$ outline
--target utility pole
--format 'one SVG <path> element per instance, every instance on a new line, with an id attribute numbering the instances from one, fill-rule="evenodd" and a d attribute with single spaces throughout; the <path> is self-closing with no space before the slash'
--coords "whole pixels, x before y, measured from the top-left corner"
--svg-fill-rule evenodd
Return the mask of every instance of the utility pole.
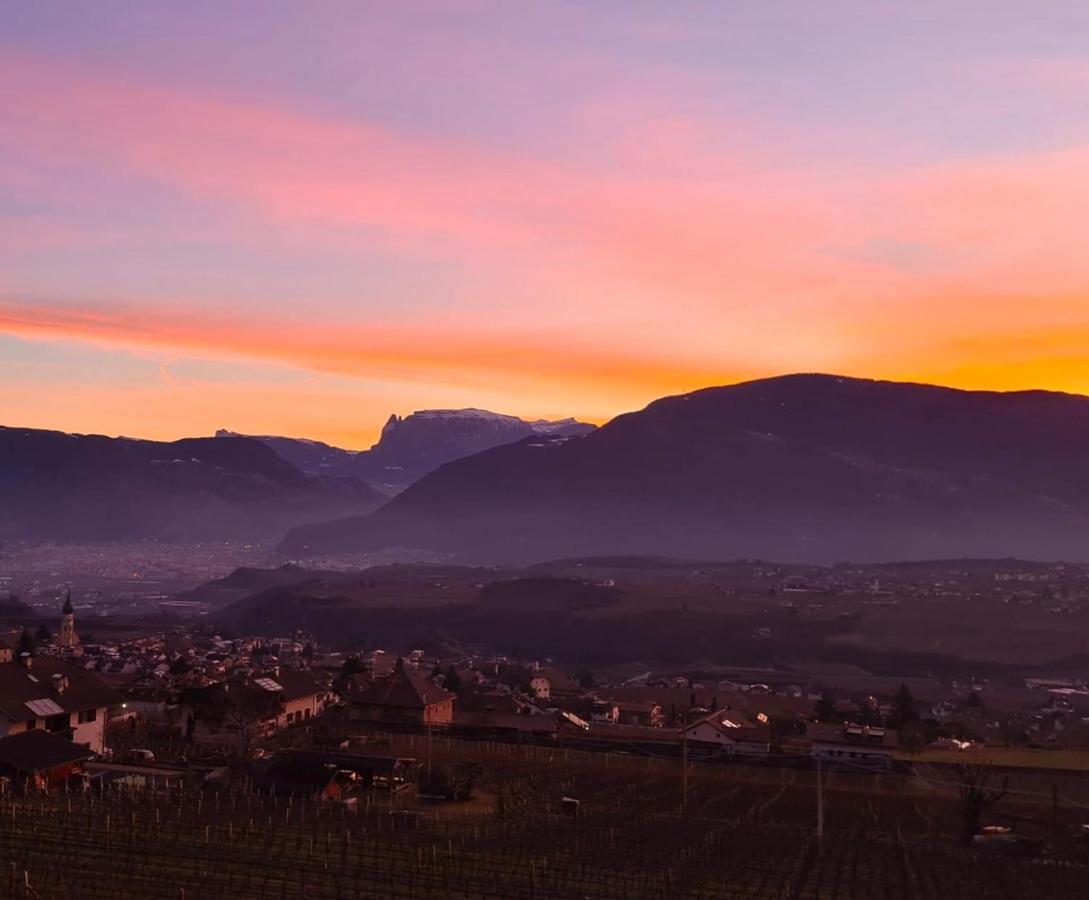
<path id="1" fill-rule="evenodd" d="M 1061 834 L 1061 830 L 1059 812 L 1059 802 L 1057 785 L 1053 782 L 1051 786 L 1052 804 L 1052 829 L 1053 833 L 1052 837 L 1053 841 L 1058 841 Z"/>
<path id="2" fill-rule="evenodd" d="M 686 812 L 687 806 L 688 782 L 688 753 L 687 746 L 688 742 L 687 735 L 688 714 L 689 710 L 687 709 L 683 712 L 682 733 L 682 793 L 681 810 L 682 814 Z"/>
<path id="3" fill-rule="evenodd" d="M 432 780 L 432 722 L 426 692 L 423 696 L 424 711 L 423 712 L 427 734 L 428 775 L 429 784 Z"/>
<path id="4" fill-rule="evenodd" d="M 817 785 L 817 837 L 819 841 L 823 841 L 824 833 L 823 785 L 822 770 L 822 758 L 819 752 L 817 754 L 817 767 L 816 771 Z"/>

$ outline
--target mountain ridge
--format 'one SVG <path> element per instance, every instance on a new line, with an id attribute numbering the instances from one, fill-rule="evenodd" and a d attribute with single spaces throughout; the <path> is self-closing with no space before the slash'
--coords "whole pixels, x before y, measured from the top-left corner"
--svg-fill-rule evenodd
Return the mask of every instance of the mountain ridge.
<path id="1" fill-rule="evenodd" d="M 358 478 L 390 495 L 398 493 L 420 478 L 449 461 L 538 434 L 576 436 L 591 432 L 597 427 L 574 419 L 526 421 L 518 417 L 476 408 L 418 410 L 407 416 L 391 415 L 383 427 L 379 439 L 369 450 L 357 451 L 344 450 L 318 441 L 277 436 L 250 436 L 267 444 L 283 457 L 312 475 L 325 474 Z M 216 432 L 217 438 L 235 434 L 222 429 Z"/>
<path id="2" fill-rule="evenodd" d="M 745 556 L 819 562 L 924 556 L 1023 555 L 1032 558 L 1089 558 L 1089 461 L 1075 449 L 1089 444 L 1089 397 L 1045 391 L 968 391 L 931 385 L 799 373 L 657 399 L 640 411 L 619 416 L 579 441 L 526 440 L 445 464 L 372 515 L 294 530 L 281 547 L 286 554 L 393 546 L 442 552 L 476 561 L 524 562 L 551 556 L 626 553 Z"/>
<path id="3" fill-rule="evenodd" d="M 385 498 L 359 480 L 310 478 L 261 442 L 245 438 L 185 438 L 172 443 L 0 426 L 0 537 L 70 540 L 114 540 L 156 538 L 199 541 L 226 538 L 278 539 L 292 525 L 376 508 Z"/>

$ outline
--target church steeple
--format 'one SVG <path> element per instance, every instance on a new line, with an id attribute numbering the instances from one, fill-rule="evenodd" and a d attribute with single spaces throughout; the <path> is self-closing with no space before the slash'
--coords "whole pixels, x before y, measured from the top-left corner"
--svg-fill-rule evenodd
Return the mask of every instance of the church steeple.
<path id="1" fill-rule="evenodd" d="M 75 628 L 74 609 L 71 600 L 71 594 L 70 589 L 66 595 L 66 599 L 62 611 L 62 621 L 58 644 L 62 647 L 74 653 L 80 653 L 80 642 Z"/>

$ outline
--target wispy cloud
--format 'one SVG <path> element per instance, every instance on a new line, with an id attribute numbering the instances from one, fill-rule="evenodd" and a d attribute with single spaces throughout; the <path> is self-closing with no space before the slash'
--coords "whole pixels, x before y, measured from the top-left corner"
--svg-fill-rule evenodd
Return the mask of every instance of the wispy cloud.
<path id="1" fill-rule="evenodd" d="M 498 377 L 531 383 L 568 386 L 591 382 L 648 392 L 667 390 L 678 383 L 690 387 L 736 376 L 737 372 L 694 360 L 656 354 L 652 348 L 634 348 L 622 353 L 577 336 L 539 330 L 520 333 L 470 326 L 457 331 L 446 327 L 393 327 L 278 321 L 269 316 L 258 321 L 231 315 L 190 314 L 180 305 L 157 302 L 153 309 L 118 312 L 64 304 L 22 303 L 0 300 L 0 331 L 25 338 L 79 340 L 110 346 L 185 348 L 206 356 L 271 361 L 329 374 L 423 382 L 449 378 L 463 384 L 485 384 Z M 164 379 L 170 383 L 169 364 L 180 357 L 174 354 L 159 367 Z"/>
<path id="2" fill-rule="evenodd" d="M 553 394 L 555 407 L 620 411 L 654 396 L 736 378 L 801 368 L 938 379 L 977 386 L 1078 386 L 1089 357 L 1089 261 L 1080 224 L 1089 200 L 1089 136 L 1070 128 L 1063 146 L 987 143 L 914 162 L 872 150 L 895 137 L 840 116 L 827 134 L 814 134 L 813 119 L 724 88 L 726 76 L 699 81 L 698 67 L 663 64 L 625 80 L 634 56 L 604 66 L 596 58 L 616 51 L 595 30 L 549 71 L 564 76 L 563 99 L 527 90 L 528 75 L 496 88 L 529 129 L 441 127 L 455 115 L 377 115 L 367 103 L 307 103 L 304 96 L 194 78 L 123 78 L 124 70 L 9 46 L 0 58 L 0 332 L 40 340 L 150 349 L 167 385 L 174 357 L 256 360 L 391 385 L 412 385 L 418 397 L 452 384 L 485 391 L 500 382 L 511 402 Z M 617 39 L 700 54 L 715 48 L 697 29 L 662 14 L 632 19 Z M 1058 83 L 1070 95 L 1080 89 L 1083 67 L 1074 56 L 1032 63 L 998 59 L 1002 82 Z M 450 51 L 478 70 L 466 84 L 485 91 L 496 58 L 509 69 L 518 54 L 495 46 L 489 56 L 475 39 Z M 451 96 L 466 120 L 487 120 L 487 106 Z M 550 45 L 536 47 L 528 65 L 563 56 Z M 910 139 L 938 141 L 907 124 Z M 565 27 L 582 14 L 565 6 Z M 866 148 L 848 159 L 834 149 Z"/>
<path id="3" fill-rule="evenodd" d="M 160 363 L 159 370 L 160 374 L 160 378 L 170 389 L 175 390 L 177 385 L 170 367 L 173 363 L 181 359 L 181 355 L 174 355 Z"/>

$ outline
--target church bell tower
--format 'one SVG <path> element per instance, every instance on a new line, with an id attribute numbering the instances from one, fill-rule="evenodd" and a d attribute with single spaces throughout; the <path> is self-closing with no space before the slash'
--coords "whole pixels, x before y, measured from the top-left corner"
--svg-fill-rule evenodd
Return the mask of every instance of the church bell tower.
<path id="1" fill-rule="evenodd" d="M 62 623 L 58 642 L 60 647 L 73 651 L 79 650 L 80 642 L 75 627 L 74 610 L 71 601 L 71 592 L 68 591 L 62 611 Z"/>

